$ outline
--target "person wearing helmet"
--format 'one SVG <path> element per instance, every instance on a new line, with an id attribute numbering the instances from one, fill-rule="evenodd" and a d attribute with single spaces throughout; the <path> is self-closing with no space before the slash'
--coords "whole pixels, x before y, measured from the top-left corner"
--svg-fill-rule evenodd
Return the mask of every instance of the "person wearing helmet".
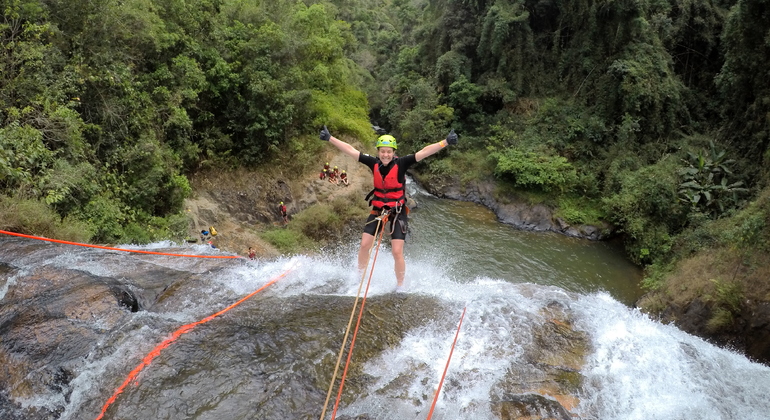
<path id="1" fill-rule="evenodd" d="M 365 225 L 358 254 L 358 268 L 362 273 L 368 264 L 370 250 L 381 227 L 376 221 L 383 213 L 387 213 L 389 224 L 386 232 L 390 232 L 392 253 L 394 258 L 394 269 L 397 283 L 396 292 L 402 292 L 406 289 L 404 282 L 406 269 L 403 251 L 408 223 L 405 192 L 406 172 L 412 165 L 438 152 L 448 145 L 455 145 L 459 137 L 452 129 L 445 139 L 427 146 L 416 153 L 400 157 L 396 156 L 397 142 L 393 135 L 384 134 L 377 139 L 377 156 L 372 156 L 360 152 L 351 145 L 332 136 L 325 125 L 320 133 L 320 139 L 329 142 L 343 152 L 371 169 L 373 173 L 374 188 L 367 198 L 371 197 L 372 211 Z"/>
<path id="2" fill-rule="evenodd" d="M 327 169 L 323 169 L 320 174 L 319 176 L 320 180 L 325 180 L 327 176 Z"/>
<path id="3" fill-rule="evenodd" d="M 347 176 L 346 170 L 342 170 L 340 174 L 340 181 L 346 186 L 350 185 L 349 184 Z"/>
<path id="4" fill-rule="evenodd" d="M 283 202 L 281 201 L 279 205 L 279 211 L 281 215 L 282 219 L 284 223 L 288 223 L 288 220 L 287 209 Z"/>

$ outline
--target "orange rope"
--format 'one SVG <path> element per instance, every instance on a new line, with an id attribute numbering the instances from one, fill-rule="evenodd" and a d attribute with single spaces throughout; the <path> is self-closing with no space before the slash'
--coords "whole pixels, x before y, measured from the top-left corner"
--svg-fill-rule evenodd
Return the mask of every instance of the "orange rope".
<path id="1" fill-rule="evenodd" d="M 156 252 L 139 250 L 124 249 L 104 246 L 80 243 L 35 236 L 0 230 L 0 233 L 15 236 L 58 243 L 72 245 L 118 251 L 141 253 L 148 254 L 197 258 L 216 258 L 223 259 L 244 258 L 240 256 L 207 255 L 196 255 L 180 254 Z"/>
<path id="2" fill-rule="evenodd" d="M 467 307 L 463 311 L 460 320 L 456 334 L 452 345 L 450 351 L 445 368 L 436 391 L 432 405 L 428 415 L 427 420 L 431 419 L 441 389 L 451 360 L 452 354 L 458 338 L 460 330 Z"/>
<path id="3" fill-rule="evenodd" d="M 255 291 L 222 310 L 211 315 L 201 320 L 182 326 L 171 334 L 171 336 L 158 345 L 149 353 L 143 358 L 141 363 L 133 369 L 125 380 L 116 390 L 103 406 L 96 420 L 102 419 L 108 408 L 117 398 L 131 382 L 135 381 L 140 372 L 151 363 L 154 358 L 158 356 L 163 349 L 167 348 L 170 344 L 178 339 L 181 335 L 190 331 L 197 325 L 203 324 L 232 309 L 287 275 L 292 269 L 290 268 L 272 279 L 267 283 Z"/>
<path id="4" fill-rule="evenodd" d="M 368 292 L 378 254 L 383 234 L 388 217 L 386 215 L 381 226 L 380 234 L 375 252 L 374 258 L 372 262 L 372 266 L 365 290 L 353 336 L 351 342 L 341 380 L 331 418 L 331 420 L 335 419 L 336 414 L 340 401 L 349 365 L 351 360 L 356 339 L 364 310 Z"/>
<path id="5" fill-rule="evenodd" d="M 322 412 L 320 416 L 320 420 L 324 420 L 325 415 L 340 365 L 341 361 L 351 328 L 360 296 L 364 281 L 366 277 L 366 268 L 361 275 L 359 286 L 354 303 L 341 345 L 331 380 L 329 386 L 323 408 Z M 375 245 L 374 241 L 372 241 L 372 245 L 368 251 L 367 260 L 370 258 Z M 382 224 L 382 219 L 378 218 L 377 220 L 378 224 L 375 232 L 379 231 Z"/>

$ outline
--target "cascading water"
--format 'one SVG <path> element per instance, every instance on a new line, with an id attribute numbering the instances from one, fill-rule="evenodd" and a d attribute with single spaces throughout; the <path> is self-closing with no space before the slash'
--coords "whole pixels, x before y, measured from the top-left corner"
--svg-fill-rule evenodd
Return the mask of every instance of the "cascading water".
<path id="1" fill-rule="evenodd" d="M 672 326 L 653 322 L 637 311 L 628 309 L 605 294 L 582 296 L 576 303 L 580 327 L 588 332 L 595 347 L 582 371 L 586 378 L 581 408 L 594 415 L 586 418 L 605 419 L 766 419 L 770 413 L 770 403 L 766 397 L 770 386 L 770 369 L 766 366 L 750 362 L 743 356 L 711 345 Z"/>
<path id="2" fill-rule="evenodd" d="M 468 308 L 433 419 L 509 419 L 521 406 L 540 408 L 526 418 L 637 419 L 767 419 L 769 411 L 770 368 L 651 319 L 628 306 L 630 289 L 626 284 L 633 268 L 595 263 L 617 258 L 599 244 L 516 231 L 468 232 L 456 242 L 442 226 L 421 219 L 434 214 L 450 215 L 452 203 L 423 204 L 413 215 L 414 238 L 407 243 L 408 295 L 394 294 L 393 261 L 385 245 L 379 254 L 338 417 L 381 419 L 425 419 L 444 368 L 462 310 Z M 321 412 L 334 365 L 360 280 L 354 267 L 355 243 L 319 256 L 305 256 L 268 261 L 230 260 L 218 261 L 123 253 L 0 238 L 0 359 L 8 366 L 30 370 L 17 375 L 5 368 L 0 374 L 0 419 L 95 419 L 107 400 L 143 358 L 180 326 L 201 320 L 253 292 L 288 269 L 290 273 L 240 306 L 189 331 L 158 354 L 108 407 L 104 419 L 317 419 Z M 509 247 L 510 262 L 497 254 L 489 262 L 472 239 L 476 234 L 520 242 L 522 248 L 512 251 L 510 242 L 483 245 L 493 248 Z M 28 330 L 51 335 L 66 328 L 68 338 L 35 348 L 20 346 Z M 194 254 L 216 253 L 211 248 L 160 243 L 143 248 Z M 98 313 L 94 302 L 128 294 L 136 298 L 138 310 L 125 303 Z M 77 282 L 94 285 L 88 299 L 80 303 L 73 297 L 82 289 Z M 23 292 L 34 285 L 42 291 L 36 295 Z M 51 319 L 34 311 L 44 307 Z M 578 267 L 575 260 L 589 262 Z"/>

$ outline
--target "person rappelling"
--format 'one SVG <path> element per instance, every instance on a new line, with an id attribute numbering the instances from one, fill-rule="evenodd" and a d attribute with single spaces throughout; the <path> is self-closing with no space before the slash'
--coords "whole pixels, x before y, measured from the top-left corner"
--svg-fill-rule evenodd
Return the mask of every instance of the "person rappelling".
<path id="1" fill-rule="evenodd" d="M 380 224 L 375 221 L 387 213 L 390 224 L 391 249 L 394 260 L 394 269 L 397 283 L 396 292 L 405 292 L 404 280 L 406 268 L 403 251 L 405 238 L 408 230 L 408 223 L 405 188 L 407 170 L 416 163 L 438 152 L 448 145 L 456 145 L 459 137 L 452 129 L 445 139 L 425 147 L 416 153 L 400 157 L 396 156 L 397 144 L 395 137 L 386 134 L 379 137 L 376 144 L 377 157 L 360 152 L 351 145 L 332 136 L 325 125 L 320 134 L 320 139 L 329 142 L 343 152 L 370 168 L 373 173 L 374 190 L 370 193 L 372 210 L 365 224 L 358 253 L 358 268 L 361 273 L 366 269 L 369 257 L 368 251 L 373 245 L 375 236 L 379 233 Z"/>

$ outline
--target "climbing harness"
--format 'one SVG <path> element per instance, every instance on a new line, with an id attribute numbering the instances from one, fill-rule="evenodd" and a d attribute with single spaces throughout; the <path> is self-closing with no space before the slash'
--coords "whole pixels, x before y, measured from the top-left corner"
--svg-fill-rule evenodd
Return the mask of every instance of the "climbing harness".
<path id="1" fill-rule="evenodd" d="M 406 208 L 405 215 L 408 215 L 409 211 L 407 206 L 403 203 L 397 203 L 391 211 L 395 216 L 391 222 L 391 230 L 390 234 L 392 235 L 396 228 L 396 224 L 399 224 L 404 231 L 403 220 L 399 219 L 400 213 Z M 406 236 L 406 231 L 401 232 Z"/>
<path id="2" fill-rule="evenodd" d="M 389 234 L 391 235 L 394 233 L 396 224 L 400 224 L 404 234 L 408 233 L 404 229 L 403 220 L 399 218 L 399 217 L 402 212 L 406 215 L 408 215 L 410 211 L 408 207 L 404 204 L 399 204 L 392 208 L 384 208 L 371 210 L 370 214 L 379 216 L 366 223 L 366 225 L 376 222 L 381 223 L 383 227 L 387 221 L 382 218 L 387 215 L 387 216 L 393 218 L 390 220 L 391 226 Z M 375 233 L 380 230 L 380 225 L 375 229 Z"/>
<path id="3" fill-rule="evenodd" d="M 320 420 L 324 420 L 325 415 L 334 385 L 350 331 L 352 323 L 356 310 L 366 274 L 369 270 L 369 276 L 359 312 L 358 318 L 348 352 L 348 355 L 341 379 L 337 396 L 331 417 L 334 420 L 339 404 L 347 372 L 352 355 L 355 342 L 360 325 L 372 276 L 375 263 L 377 259 L 384 229 L 379 230 L 387 221 L 390 212 L 384 211 L 369 223 L 377 221 L 378 225 L 375 231 L 380 230 L 380 234 L 376 246 L 376 250 L 371 264 L 371 268 L 367 267 L 363 272 L 354 304 L 341 346 L 324 405 L 320 418 Z M 374 240 L 372 246 L 368 252 L 370 258 L 375 247 Z"/>

